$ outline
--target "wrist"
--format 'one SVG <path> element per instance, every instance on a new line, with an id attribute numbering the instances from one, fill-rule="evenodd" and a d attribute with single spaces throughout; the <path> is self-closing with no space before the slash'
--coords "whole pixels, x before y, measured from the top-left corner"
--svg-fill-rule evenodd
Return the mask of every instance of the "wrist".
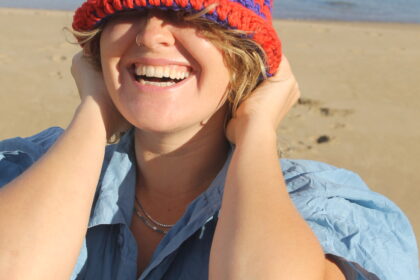
<path id="1" fill-rule="evenodd" d="M 236 124 L 235 129 L 235 133 L 234 137 L 236 146 L 241 146 L 246 145 L 249 143 L 253 145 L 267 145 L 271 144 L 276 145 L 277 141 L 277 136 L 276 131 L 270 123 L 266 121 L 246 120 L 242 120 Z"/>
<path id="2" fill-rule="evenodd" d="M 87 96 L 83 98 L 81 103 L 79 107 L 86 107 L 86 110 L 89 110 L 93 119 L 99 122 L 99 127 L 105 130 L 106 139 L 110 139 L 113 136 L 120 131 L 122 123 L 121 122 L 121 118 L 119 114 L 113 106 L 113 104 L 107 103 L 111 100 L 100 100 L 103 102 L 100 102 L 95 98 L 91 96 Z"/>
<path id="3" fill-rule="evenodd" d="M 94 135 L 101 139 L 106 141 L 107 137 L 107 132 L 108 130 L 106 126 L 106 121 L 103 114 L 102 114 L 100 106 L 91 98 L 83 98 L 83 99 L 77 108 L 74 116 L 69 128 L 73 126 L 77 123 L 80 122 L 84 123 L 86 127 L 89 127 L 90 132 Z"/>

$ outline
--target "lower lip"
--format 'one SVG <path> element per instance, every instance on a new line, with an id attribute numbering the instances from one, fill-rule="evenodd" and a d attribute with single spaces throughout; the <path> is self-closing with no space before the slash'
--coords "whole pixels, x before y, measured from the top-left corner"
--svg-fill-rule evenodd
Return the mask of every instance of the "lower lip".
<path id="1" fill-rule="evenodd" d="M 140 91 L 145 92 L 159 93 L 162 92 L 175 90 L 182 86 L 190 80 L 192 79 L 193 75 L 194 74 L 189 74 L 191 75 L 187 78 L 173 85 L 164 87 L 154 85 L 146 84 L 142 84 L 139 82 L 134 78 L 134 75 L 131 75 L 132 78 L 136 86 Z"/>

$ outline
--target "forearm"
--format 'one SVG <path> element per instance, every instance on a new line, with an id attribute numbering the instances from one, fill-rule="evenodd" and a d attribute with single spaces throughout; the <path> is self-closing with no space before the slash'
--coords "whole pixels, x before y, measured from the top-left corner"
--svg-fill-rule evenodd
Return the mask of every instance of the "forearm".
<path id="1" fill-rule="evenodd" d="M 275 132 L 269 129 L 257 128 L 252 133 L 244 132 L 239 139 L 229 167 L 224 192 L 222 205 L 211 251 L 210 264 L 210 279 L 323 279 L 325 260 L 322 250 L 316 237 L 297 211 L 288 195 L 276 152 L 276 137 Z"/>
<path id="2" fill-rule="evenodd" d="M 87 101 L 80 106 L 70 126 L 44 156 L 23 174 L 0 190 L 0 275 L 8 275 L 8 279 L 68 279 L 74 266 L 86 232 L 91 207 L 103 160 L 106 141 L 106 134 L 99 108 L 93 101 Z"/>

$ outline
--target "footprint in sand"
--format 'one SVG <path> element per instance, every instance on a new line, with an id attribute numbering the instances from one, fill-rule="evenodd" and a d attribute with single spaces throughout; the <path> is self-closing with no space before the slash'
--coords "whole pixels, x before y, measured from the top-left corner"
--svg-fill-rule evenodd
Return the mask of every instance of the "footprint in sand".
<path id="1" fill-rule="evenodd" d="M 320 103 L 319 101 L 307 98 L 299 98 L 298 102 L 296 103 L 299 105 L 301 105 L 311 107 L 317 107 L 321 104 Z"/>
<path id="2" fill-rule="evenodd" d="M 321 107 L 320 101 L 307 98 L 300 98 L 297 103 L 298 106 L 304 106 L 312 109 L 313 108 L 317 110 L 322 116 L 329 117 L 340 116 L 344 117 L 350 115 L 354 113 L 354 110 L 348 109 L 335 109 L 327 107 Z"/>
<path id="3" fill-rule="evenodd" d="M 60 79 L 63 79 L 63 74 L 59 71 L 54 71 L 56 72 L 51 72 L 48 74 L 52 77 Z"/>
<path id="4" fill-rule="evenodd" d="M 310 150 L 312 149 L 312 145 L 309 144 L 303 141 L 298 141 L 298 146 L 299 144 L 300 149 L 305 150 Z"/>
<path id="5" fill-rule="evenodd" d="M 327 144 L 333 141 L 337 138 L 330 134 L 334 134 L 334 130 L 344 129 L 348 128 L 346 121 L 346 117 L 350 115 L 354 114 L 355 111 L 351 109 L 341 109 L 331 108 L 326 106 L 322 106 L 321 101 L 308 98 L 300 98 L 297 103 L 297 106 L 305 109 L 312 112 L 312 114 L 315 114 L 326 120 L 328 120 L 326 124 L 328 125 L 329 129 L 322 134 L 318 136 L 314 136 L 309 139 L 309 143 L 302 142 L 297 144 L 295 142 L 292 146 L 293 151 L 309 150 L 313 148 L 312 146 L 315 142 L 316 145 Z M 297 118 L 300 117 L 300 113 L 296 113 L 295 117 Z"/>
<path id="6" fill-rule="evenodd" d="M 376 37 L 381 37 L 384 35 L 380 32 L 374 31 L 365 31 L 365 34 L 369 36 Z"/>
<path id="7" fill-rule="evenodd" d="M 63 62 L 67 60 L 68 58 L 68 57 L 64 55 L 57 54 L 52 56 L 51 55 L 51 60 L 55 62 Z"/>
<path id="8" fill-rule="evenodd" d="M 334 129 L 343 129 L 347 127 L 347 124 L 338 122 L 338 123 L 333 124 L 332 127 Z"/>
<path id="9" fill-rule="evenodd" d="M 320 107 L 319 110 L 322 116 L 330 117 L 335 116 L 340 116 L 344 117 L 350 115 L 354 113 L 354 110 L 346 109 L 333 109 L 326 107 Z"/>
<path id="10" fill-rule="evenodd" d="M 280 140 L 281 145 L 279 145 L 278 154 L 282 157 L 288 157 L 292 156 L 293 158 L 293 153 L 298 152 L 303 152 L 313 149 L 312 145 L 307 143 L 303 141 L 299 141 L 292 143 L 285 140 L 281 141 Z"/>
<path id="11" fill-rule="evenodd" d="M 398 55 L 399 54 L 404 52 L 407 51 L 407 48 L 403 47 L 392 47 L 388 48 L 389 51 L 393 53 Z"/>

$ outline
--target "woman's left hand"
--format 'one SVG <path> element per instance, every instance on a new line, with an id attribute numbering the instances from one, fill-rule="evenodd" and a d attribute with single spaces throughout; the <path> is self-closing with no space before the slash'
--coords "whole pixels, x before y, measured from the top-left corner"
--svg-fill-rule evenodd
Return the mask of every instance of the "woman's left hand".
<path id="1" fill-rule="evenodd" d="M 275 133 L 280 123 L 292 107 L 300 97 L 300 91 L 296 80 L 293 74 L 287 58 L 283 56 L 280 66 L 276 74 L 263 82 L 256 88 L 249 98 L 242 102 L 237 111 L 235 117 L 230 120 L 228 124 L 226 134 L 230 142 L 237 144 L 238 139 L 246 132 L 248 133 L 255 128 L 259 130 L 258 133 L 263 129 L 268 129 L 270 133 Z"/>

